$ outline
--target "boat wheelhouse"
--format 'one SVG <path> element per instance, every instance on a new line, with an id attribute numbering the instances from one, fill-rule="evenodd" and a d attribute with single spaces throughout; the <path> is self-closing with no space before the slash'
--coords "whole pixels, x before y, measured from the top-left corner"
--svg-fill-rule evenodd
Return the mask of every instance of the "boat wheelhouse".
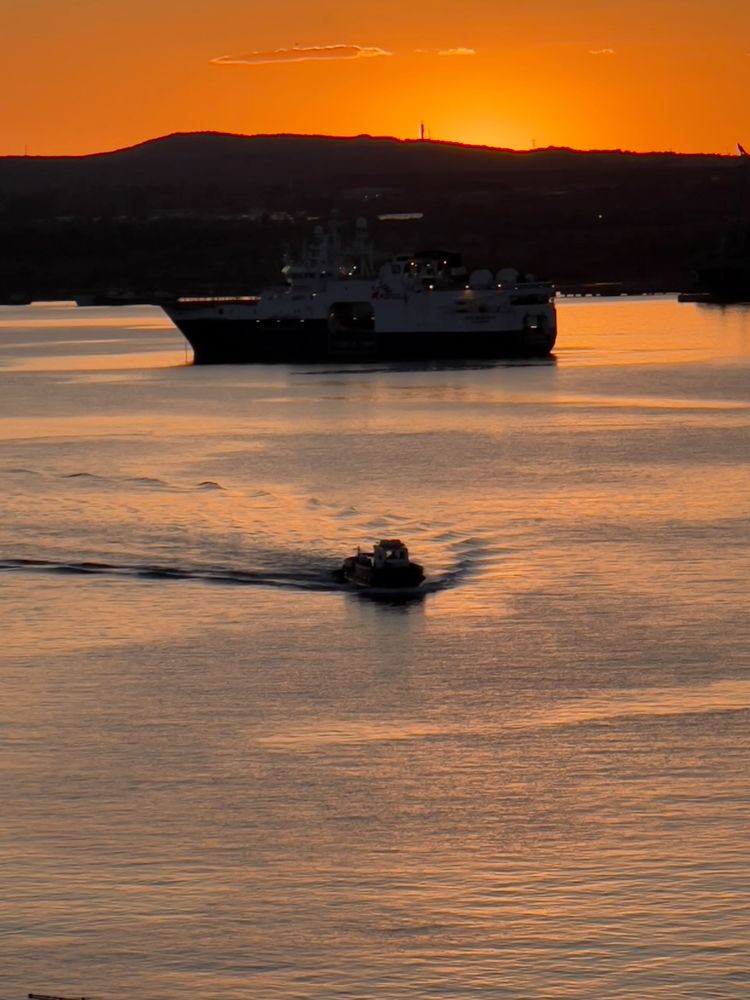
<path id="1" fill-rule="evenodd" d="M 426 579 L 421 565 L 410 560 L 407 546 L 399 539 L 384 539 L 374 545 L 372 551 L 366 552 L 358 548 L 356 555 L 346 558 L 339 572 L 344 580 L 359 587 L 373 588 L 410 589 L 417 587 Z"/>

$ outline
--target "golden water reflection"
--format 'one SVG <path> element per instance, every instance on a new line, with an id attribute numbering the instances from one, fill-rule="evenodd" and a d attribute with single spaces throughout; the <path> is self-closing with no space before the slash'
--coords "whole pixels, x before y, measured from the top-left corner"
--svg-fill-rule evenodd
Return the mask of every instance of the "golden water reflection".
<path id="1" fill-rule="evenodd" d="M 561 339 L 557 365 L 446 371 L 282 366 L 214 369 L 159 367 L 165 331 L 134 327 L 126 309 L 84 335 L 66 310 L 59 328 L 14 327 L 3 312 L 0 336 L 0 484 L 4 501 L 0 525 L 0 726 L 4 783 L 1 920 L 11 942 L 2 956 L 4 992 L 191 1000 L 195 997 L 405 997 L 740 997 L 747 979 L 745 868 L 750 846 L 748 624 L 750 435 L 745 311 L 711 314 L 667 301 L 560 304 Z M 419 604 L 396 609 L 361 599 L 331 578 L 344 555 L 382 535 L 401 535 L 437 585 Z M 60 339 L 69 360 L 54 371 Z"/>

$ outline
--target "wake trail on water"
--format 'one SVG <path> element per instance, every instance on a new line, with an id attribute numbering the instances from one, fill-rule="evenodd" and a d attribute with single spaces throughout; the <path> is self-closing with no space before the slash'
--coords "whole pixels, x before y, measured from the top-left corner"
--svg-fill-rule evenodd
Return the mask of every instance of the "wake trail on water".
<path id="1" fill-rule="evenodd" d="M 313 591 L 335 591 L 341 589 L 332 578 L 332 573 L 306 570 L 277 572 L 245 571 L 219 567 L 204 567 L 146 564 L 121 564 L 90 561 L 60 561 L 37 559 L 1 559 L 0 571 L 11 572 L 43 572 L 74 575 L 111 576 L 148 580 L 177 581 L 183 580 L 228 585 L 277 587 Z"/>
<path id="2" fill-rule="evenodd" d="M 149 490 L 183 493 L 214 491 L 227 492 L 227 488 L 220 483 L 212 480 L 205 480 L 195 483 L 172 483 L 156 477 L 148 476 L 115 476 L 83 471 L 53 473 L 20 467 L 8 467 L 0 470 L 0 474 L 10 476 L 36 477 L 40 479 L 66 481 L 75 481 L 84 486 L 98 487 L 102 489 L 120 489 L 124 486 Z"/>
<path id="3" fill-rule="evenodd" d="M 353 587 L 336 579 L 336 567 L 330 564 L 324 567 L 291 569 L 283 571 L 247 571 L 218 567 L 194 567 L 141 564 L 120 564 L 92 561 L 62 561 L 26 558 L 0 559 L 0 572 L 24 572 L 51 573 L 65 575 L 114 577 L 158 581 L 190 581 L 230 586 L 267 587 L 313 592 L 351 592 Z M 427 594 L 457 586 L 465 572 L 460 565 L 452 572 L 448 571 L 425 582 L 418 590 L 418 594 Z M 367 591 L 358 591 L 364 595 Z"/>
<path id="4" fill-rule="evenodd" d="M 369 547 L 378 538 L 405 538 L 415 561 L 424 565 L 427 578 L 417 593 L 429 594 L 452 589 L 502 571 L 513 551 L 488 533 L 470 535 L 447 520 L 407 514 L 390 505 L 376 513 L 353 504 L 307 494 L 285 493 L 258 483 L 241 487 L 233 482 L 207 478 L 182 483 L 151 475 L 109 475 L 73 467 L 62 472 L 38 471 L 19 465 L 0 469 L 0 476 L 39 477 L 53 483 L 54 497 L 59 496 L 54 481 L 70 484 L 63 497 L 69 501 L 72 494 L 83 506 L 74 510 L 78 539 L 61 550 L 57 540 L 70 530 L 69 509 L 49 506 L 48 533 L 55 538 L 54 549 L 46 548 L 43 536 L 33 544 L 16 545 L 9 534 L 0 561 L 0 571 L 171 581 L 189 581 L 229 586 L 258 586 L 300 591 L 369 593 L 335 577 L 343 558 L 358 545 Z M 143 507 L 136 494 L 178 493 L 204 498 L 177 510 L 177 530 L 171 525 L 172 512 L 165 508 Z M 177 539 L 185 522 L 202 516 L 206 532 L 191 532 L 189 537 Z M 102 547 L 100 524 L 107 523 L 112 544 Z M 135 515 L 140 522 L 135 534 L 128 519 Z M 114 491 L 115 503 L 101 497 Z"/>

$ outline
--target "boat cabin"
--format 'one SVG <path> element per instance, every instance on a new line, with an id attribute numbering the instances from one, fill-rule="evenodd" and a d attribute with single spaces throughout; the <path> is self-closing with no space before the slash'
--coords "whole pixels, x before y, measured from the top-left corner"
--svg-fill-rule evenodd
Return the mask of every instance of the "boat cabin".
<path id="1" fill-rule="evenodd" d="M 395 588 L 415 591 L 425 578 L 422 566 L 410 561 L 407 547 L 398 539 L 384 539 L 374 545 L 372 551 L 365 552 L 358 548 L 356 555 L 346 558 L 339 573 L 344 580 L 359 587 L 376 588 Z"/>
<path id="2" fill-rule="evenodd" d="M 409 562 L 409 556 L 407 547 L 398 539 L 382 540 L 374 546 L 372 557 L 373 566 L 377 569 L 398 568 L 407 566 Z"/>

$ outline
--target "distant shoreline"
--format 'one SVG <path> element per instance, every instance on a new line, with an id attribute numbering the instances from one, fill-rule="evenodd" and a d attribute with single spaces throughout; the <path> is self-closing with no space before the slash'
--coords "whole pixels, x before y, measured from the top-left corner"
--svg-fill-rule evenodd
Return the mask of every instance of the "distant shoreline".
<path id="1" fill-rule="evenodd" d="M 73 153 L 0 153 L 0 159 L 33 160 L 72 160 L 103 156 L 109 156 L 145 148 L 153 144 L 177 138 L 211 136 L 245 140 L 268 139 L 299 139 L 345 141 L 365 140 L 410 145 L 424 145 L 449 147 L 524 155 L 557 152 L 580 154 L 619 154 L 632 156 L 715 157 L 726 159 L 738 159 L 740 154 L 705 151 L 645 150 L 635 150 L 619 148 L 601 148 L 581 149 L 576 147 L 551 145 L 525 148 L 498 146 L 447 139 L 407 137 L 361 133 L 354 135 L 340 135 L 320 133 L 273 132 L 247 133 L 226 132 L 215 130 L 200 130 L 196 131 L 179 131 L 150 137 L 110 149 L 104 149 Z"/>
<path id="2" fill-rule="evenodd" d="M 337 213 L 343 228 L 362 216 L 368 220 L 377 252 L 383 256 L 437 246 L 461 251 L 469 267 L 491 261 L 532 273 L 578 295 L 585 286 L 603 284 L 647 292 L 694 290 L 697 274 L 717 253 L 747 213 L 750 157 L 715 154 L 585 152 L 555 148 L 515 151 L 440 141 L 361 137 L 347 138 L 285 135 L 248 137 L 221 133 L 178 133 L 108 153 L 68 157 L 0 157 L 0 298 L 44 299 L 125 291 L 141 299 L 189 294 L 247 294 L 277 281 L 283 254 L 306 239 L 317 222 Z"/>

